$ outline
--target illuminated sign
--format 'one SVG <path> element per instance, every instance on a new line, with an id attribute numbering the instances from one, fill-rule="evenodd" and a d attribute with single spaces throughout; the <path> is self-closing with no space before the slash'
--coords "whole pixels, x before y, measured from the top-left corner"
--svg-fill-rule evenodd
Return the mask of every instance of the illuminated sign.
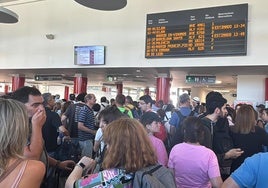
<path id="1" fill-rule="evenodd" d="M 175 57 L 215 56 L 230 55 L 246 55 L 247 51 L 247 32 L 248 10 L 248 4 L 241 4 L 236 5 L 199 9 L 171 12 L 151 14 L 147 14 L 146 34 L 145 57 L 148 58 Z"/>

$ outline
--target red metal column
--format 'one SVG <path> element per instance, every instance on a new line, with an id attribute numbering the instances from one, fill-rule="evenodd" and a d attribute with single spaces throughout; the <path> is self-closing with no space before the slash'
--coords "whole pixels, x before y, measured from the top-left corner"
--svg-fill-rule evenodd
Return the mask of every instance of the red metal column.
<path id="1" fill-rule="evenodd" d="M 69 99 L 69 87 L 67 86 L 65 86 L 64 93 L 64 98 L 67 102 Z"/>
<path id="2" fill-rule="evenodd" d="M 4 87 L 4 92 L 6 95 L 9 91 L 9 87 L 10 86 L 6 85 Z"/>
<path id="3" fill-rule="evenodd" d="M 108 88 L 104 86 L 102 86 L 102 91 L 104 92 L 108 92 Z"/>
<path id="4" fill-rule="evenodd" d="M 87 91 L 87 78 L 85 77 L 83 77 L 79 75 L 75 77 L 74 80 L 74 92 L 75 94 L 86 93 Z"/>
<path id="5" fill-rule="evenodd" d="M 123 84 L 121 83 L 116 83 L 117 93 L 118 94 L 122 94 L 123 92 Z"/>
<path id="6" fill-rule="evenodd" d="M 163 100 L 166 105 L 170 100 L 170 91 L 171 83 L 170 85 L 171 78 L 163 77 L 159 77 L 157 78 L 156 89 L 156 101 Z"/>
<path id="7" fill-rule="evenodd" d="M 266 78 L 265 81 L 265 101 L 268 101 L 268 78 Z"/>
<path id="8" fill-rule="evenodd" d="M 14 91 L 18 89 L 19 88 L 23 87 L 25 82 L 25 77 L 23 76 L 18 75 L 14 75 L 13 77 L 12 75 L 12 91 Z"/>

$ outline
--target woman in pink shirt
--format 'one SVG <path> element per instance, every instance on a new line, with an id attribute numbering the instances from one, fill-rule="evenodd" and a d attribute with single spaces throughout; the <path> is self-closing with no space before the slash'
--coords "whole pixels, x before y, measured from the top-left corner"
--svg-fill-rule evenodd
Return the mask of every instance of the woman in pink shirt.
<path id="1" fill-rule="evenodd" d="M 191 187 L 200 188 L 219 188 L 222 184 L 222 180 L 220 174 L 218 162 L 217 158 L 213 151 L 205 147 L 200 145 L 200 143 L 204 137 L 204 130 L 205 128 L 199 118 L 195 117 L 188 117 L 183 121 L 184 142 L 180 144 L 175 145 L 172 149 L 170 153 L 168 164 L 168 168 L 174 169 L 174 173 L 177 187 L 184 188 L 193 188 Z"/>
<path id="2" fill-rule="evenodd" d="M 155 149 L 158 160 L 158 163 L 164 166 L 167 166 L 168 158 L 167 152 L 165 147 L 163 141 L 158 138 L 156 138 L 153 134 L 160 131 L 160 129 L 161 123 L 160 125 L 161 120 L 159 116 L 156 113 L 152 112 L 145 112 L 141 117 L 140 122 L 143 124 L 147 131 L 149 137 L 154 148 Z"/>

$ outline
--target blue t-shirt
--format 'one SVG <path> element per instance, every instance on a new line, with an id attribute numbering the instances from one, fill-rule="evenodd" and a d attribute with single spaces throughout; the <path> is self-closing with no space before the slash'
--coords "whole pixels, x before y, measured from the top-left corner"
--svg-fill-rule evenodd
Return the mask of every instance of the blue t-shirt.
<path id="1" fill-rule="evenodd" d="M 180 122 L 180 119 L 177 113 L 178 112 L 173 112 L 171 117 L 169 121 L 169 124 L 176 127 L 177 129 Z M 192 110 L 188 107 L 181 107 L 179 110 L 183 116 L 189 116 Z M 195 115 L 196 117 L 196 114 Z"/>
<path id="2" fill-rule="evenodd" d="M 257 154 L 256 154 L 251 157 L 247 158 L 241 166 L 231 174 L 232 179 L 238 184 L 240 188 L 250 188 L 262 188 L 267 187 L 268 183 L 268 172 L 267 168 L 268 160 L 268 153 L 259 153 Z"/>

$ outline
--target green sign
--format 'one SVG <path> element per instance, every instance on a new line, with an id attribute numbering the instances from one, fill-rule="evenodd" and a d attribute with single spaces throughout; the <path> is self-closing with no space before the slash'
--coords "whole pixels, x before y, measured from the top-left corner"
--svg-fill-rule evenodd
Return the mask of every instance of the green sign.
<path id="1" fill-rule="evenodd" d="M 193 84 L 197 83 L 198 85 L 198 83 L 203 84 L 215 84 L 216 78 L 216 76 L 186 76 L 186 83 Z"/>

